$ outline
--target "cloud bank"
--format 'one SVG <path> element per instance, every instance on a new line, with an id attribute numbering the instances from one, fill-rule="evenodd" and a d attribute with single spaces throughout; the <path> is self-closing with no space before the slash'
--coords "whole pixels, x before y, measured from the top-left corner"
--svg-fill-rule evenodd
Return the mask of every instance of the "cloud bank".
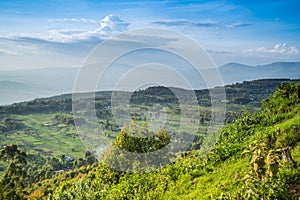
<path id="1" fill-rule="evenodd" d="M 149 22 L 152 24 L 166 26 L 181 26 L 201 28 L 202 27 L 214 27 L 218 26 L 227 28 L 244 27 L 250 26 L 253 24 L 244 22 L 238 22 L 229 24 L 217 22 L 211 22 L 207 21 L 197 22 L 185 20 L 162 20 L 160 21 L 155 21 Z"/>
<path id="2" fill-rule="evenodd" d="M 55 21 L 63 21 L 91 23 L 99 23 L 99 27 L 97 29 L 91 30 L 51 30 L 44 34 L 37 34 L 17 33 L 11 34 L 7 37 L 2 39 L 25 42 L 35 42 L 42 43 L 40 42 L 51 43 L 76 43 L 84 41 L 87 42 L 98 42 L 116 33 L 125 31 L 130 24 L 113 15 L 109 15 L 97 22 L 97 21 L 84 18 L 74 19 L 76 18 L 49 19 Z"/>

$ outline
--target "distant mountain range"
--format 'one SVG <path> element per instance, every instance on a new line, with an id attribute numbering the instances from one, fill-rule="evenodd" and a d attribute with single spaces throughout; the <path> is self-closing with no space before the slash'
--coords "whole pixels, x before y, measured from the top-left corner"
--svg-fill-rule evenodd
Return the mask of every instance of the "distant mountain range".
<path id="1" fill-rule="evenodd" d="M 5 104 L 10 104 L 15 102 L 19 102 L 33 99 L 39 97 L 53 96 L 58 94 L 69 93 L 72 91 L 73 85 L 77 72 L 78 68 L 48 68 L 44 69 L 27 70 L 9 71 L 0 71 L 0 105 Z"/>
<path id="2" fill-rule="evenodd" d="M 4 81 L 0 81 L 0 102 L 1 104 L 5 104 L 13 102 L 17 102 L 21 100 L 33 99 L 31 98 L 39 91 L 34 90 L 33 87 L 14 81 L 2 80 Z"/>
<path id="3" fill-rule="evenodd" d="M 223 80 L 225 84 L 228 84 L 236 82 L 241 82 L 246 80 L 250 80 L 266 78 L 285 78 L 296 79 L 300 78 L 300 62 L 275 62 L 275 63 L 264 65 L 252 66 L 236 63 L 229 63 L 219 67 L 220 72 L 222 76 Z"/>
<path id="4" fill-rule="evenodd" d="M 39 97 L 43 97 L 72 92 L 78 68 L 49 68 L 45 69 L 26 70 L 10 71 L 2 71 L 0 74 L 0 104 L 8 104 L 33 99 Z M 238 63 L 229 63 L 219 67 L 220 73 L 222 76 L 224 84 L 229 84 L 237 82 L 241 82 L 247 80 L 251 80 L 267 78 L 281 78 L 300 79 L 300 62 L 276 62 L 274 63 L 265 65 L 251 66 Z M 196 89 L 201 89 L 205 87 L 205 85 L 201 85 Z"/>

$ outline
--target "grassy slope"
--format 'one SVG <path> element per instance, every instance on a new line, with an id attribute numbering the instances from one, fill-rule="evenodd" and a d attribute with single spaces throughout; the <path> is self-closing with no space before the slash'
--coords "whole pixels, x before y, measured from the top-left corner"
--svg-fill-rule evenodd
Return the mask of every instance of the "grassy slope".
<path id="1" fill-rule="evenodd" d="M 247 114 L 232 125 L 228 125 L 222 129 L 220 138 L 218 143 L 210 153 L 203 157 L 199 156 L 200 151 L 194 151 L 176 161 L 177 162 L 155 172 L 143 174 L 130 174 L 118 172 L 111 169 L 102 164 L 95 165 L 81 170 L 90 172 L 86 176 L 62 181 L 66 175 L 62 175 L 52 180 L 47 181 L 48 186 L 52 185 L 54 192 L 47 197 L 50 199 L 241 199 L 246 198 L 245 193 L 251 193 L 249 199 L 298 199 L 300 194 L 299 187 L 300 173 L 299 169 L 300 157 L 300 99 L 300 83 L 286 88 L 284 87 L 278 90 L 263 107 L 262 110 L 254 114 Z M 250 185 L 245 185 L 244 177 L 252 167 L 250 163 L 251 155 L 243 155 L 242 152 L 248 149 L 248 146 L 256 141 L 266 143 L 269 150 L 290 147 L 293 159 L 295 160 L 295 164 L 286 164 L 281 158 L 279 172 L 276 177 L 271 177 L 266 181 L 255 181 L 255 187 L 251 189 Z M 31 192 L 39 190 L 43 191 L 44 183 L 39 184 Z"/>

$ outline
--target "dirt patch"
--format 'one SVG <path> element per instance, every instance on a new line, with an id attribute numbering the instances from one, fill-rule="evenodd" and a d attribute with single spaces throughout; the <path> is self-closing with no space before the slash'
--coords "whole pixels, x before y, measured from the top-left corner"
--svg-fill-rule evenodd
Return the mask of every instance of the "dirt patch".
<path id="1" fill-rule="evenodd" d="M 296 199 L 298 199 L 299 198 L 300 200 L 300 184 L 292 184 L 289 189 L 289 194 Z"/>
<path id="2" fill-rule="evenodd" d="M 49 151 L 47 152 L 42 149 L 34 149 L 43 155 L 44 156 L 52 156 L 53 152 L 51 151 Z"/>

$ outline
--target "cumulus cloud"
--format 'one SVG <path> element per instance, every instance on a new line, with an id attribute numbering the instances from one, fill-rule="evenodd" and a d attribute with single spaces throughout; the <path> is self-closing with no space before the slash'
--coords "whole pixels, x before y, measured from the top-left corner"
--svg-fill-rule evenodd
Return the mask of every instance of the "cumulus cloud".
<path id="1" fill-rule="evenodd" d="M 260 53 L 269 53 L 286 54 L 298 54 L 299 52 L 299 51 L 296 46 L 289 46 L 285 43 L 280 43 L 275 45 L 273 46 L 275 47 L 271 48 L 262 47 L 251 49 L 247 49 L 246 52 L 253 53 L 257 52 Z"/>
<path id="2" fill-rule="evenodd" d="M 97 30 L 100 32 L 109 32 L 114 31 L 121 32 L 126 30 L 129 25 L 129 23 L 125 22 L 116 16 L 112 15 L 109 15 L 104 18 L 105 19 L 100 20 L 100 28 Z"/>
<path id="3" fill-rule="evenodd" d="M 92 30 L 52 30 L 47 32 L 47 34 L 32 34 L 20 33 L 10 34 L 6 39 L 15 41 L 30 42 L 61 43 L 74 43 L 84 41 L 100 41 L 106 38 L 111 36 L 112 34 L 126 30 L 130 23 L 125 22 L 116 16 L 112 15 L 108 15 L 97 23 L 99 23 L 99 28 Z M 78 19 L 74 19 L 64 18 L 66 19 L 61 19 L 66 21 L 70 20 L 75 21 L 87 21 L 83 18 Z"/>

